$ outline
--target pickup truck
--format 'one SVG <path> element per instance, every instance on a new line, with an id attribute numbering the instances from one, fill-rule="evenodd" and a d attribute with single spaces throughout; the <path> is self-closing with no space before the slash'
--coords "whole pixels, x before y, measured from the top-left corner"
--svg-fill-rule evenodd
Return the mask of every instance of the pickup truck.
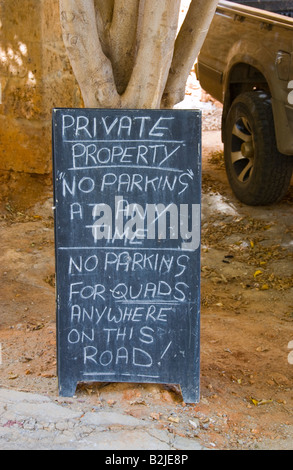
<path id="1" fill-rule="evenodd" d="M 214 18 L 198 58 L 196 66 L 197 76 L 201 86 L 205 91 L 223 104 L 222 125 L 222 137 L 226 170 L 229 183 L 236 197 L 246 205 L 267 205 L 280 201 L 288 191 L 292 174 L 293 162 L 293 20 L 293 2 L 271 2 L 278 5 L 285 4 L 284 15 L 238 3 L 262 4 L 261 1 L 237 3 L 223 0 L 219 2 Z M 266 0 L 266 9 L 270 2 Z"/>

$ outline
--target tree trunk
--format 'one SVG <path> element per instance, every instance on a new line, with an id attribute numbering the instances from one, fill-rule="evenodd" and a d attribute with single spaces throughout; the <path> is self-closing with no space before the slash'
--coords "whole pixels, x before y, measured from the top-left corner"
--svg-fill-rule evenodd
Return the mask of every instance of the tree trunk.
<path id="1" fill-rule="evenodd" d="M 216 7 L 218 0 L 192 0 L 187 16 L 176 39 L 181 0 L 119 0 L 60 0 L 60 15 L 64 41 L 73 70 L 80 87 L 86 107 L 121 108 L 150 108 L 171 107 L 183 99 L 186 81 L 205 37 Z"/>
<path id="2" fill-rule="evenodd" d="M 162 101 L 162 107 L 172 107 L 176 104 L 184 99 L 186 81 L 198 55 L 208 32 L 210 24 L 213 18 L 219 0 L 193 0 L 191 4 L 175 44 L 173 59 L 170 70 L 168 79 Z"/>

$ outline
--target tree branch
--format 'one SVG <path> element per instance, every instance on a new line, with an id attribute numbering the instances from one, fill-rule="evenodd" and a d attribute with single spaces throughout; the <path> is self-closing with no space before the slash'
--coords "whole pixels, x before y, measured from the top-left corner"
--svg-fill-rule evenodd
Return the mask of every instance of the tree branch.
<path id="1" fill-rule="evenodd" d="M 166 82 L 172 59 L 173 49 L 177 31 L 180 4 L 180 0 L 145 0 L 144 9 L 141 26 L 141 31 L 136 58 L 132 74 L 127 88 L 122 98 L 122 103 L 123 107 L 158 108 L 160 107 L 161 98 Z"/>
<path id="2" fill-rule="evenodd" d="M 86 107 L 121 107 L 121 100 L 116 88 L 111 64 L 103 52 L 100 41 L 97 29 L 94 0 L 60 0 L 60 15 L 64 41 L 73 70 L 82 92 L 84 102 Z"/>
<path id="3" fill-rule="evenodd" d="M 138 17 L 140 0 L 128 0 L 126 3 L 125 0 L 116 0 L 114 9 L 112 22 L 110 30 L 110 58 L 114 73 L 117 89 L 120 94 L 125 91 L 131 75 L 134 63 Z"/>
<path id="4" fill-rule="evenodd" d="M 105 55 L 109 58 L 110 54 L 109 35 L 110 27 L 112 22 L 114 7 L 114 0 L 94 0 L 94 4 L 96 15 L 97 28 L 102 48 Z"/>
<path id="5" fill-rule="evenodd" d="M 189 74 L 200 51 L 206 36 L 217 6 L 219 0 L 192 0 L 190 6 L 175 43 L 174 54 L 167 83 L 164 92 L 162 102 L 162 107 L 168 108 L 173 106 L 184 99 L 186 82 Z"/>
<path id="6" fill-rule="evenodd" d="M 110 26 L 113 16 L 114 6 L 115 0 L 94 0 L 94 4 L 96 12 L 98 10 L 101 17 L 103 21 L 105 27 Z"/>

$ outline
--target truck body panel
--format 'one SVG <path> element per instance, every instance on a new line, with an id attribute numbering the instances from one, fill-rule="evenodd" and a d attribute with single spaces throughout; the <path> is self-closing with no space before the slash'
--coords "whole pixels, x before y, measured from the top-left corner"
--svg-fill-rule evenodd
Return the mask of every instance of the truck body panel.
<path id="1" fill-rule="evenodd" d="M 232 103 L 239 94 L 247 91 L 262 90 L 270 95 L 273 109 L 277 146 L 280 153 L 287 155 L 293 155 L 293 105 L 288 98 L 290 91 L 290 83 L 293 79 L 293 19 L 289 17 L 224 0 L 219 2 L 217 10 L 206 39 L 199 55 L 197 66 L 197 74 L 202 88 L 223 104 L 222 138 L 225 143 L 225 121 Z"/>

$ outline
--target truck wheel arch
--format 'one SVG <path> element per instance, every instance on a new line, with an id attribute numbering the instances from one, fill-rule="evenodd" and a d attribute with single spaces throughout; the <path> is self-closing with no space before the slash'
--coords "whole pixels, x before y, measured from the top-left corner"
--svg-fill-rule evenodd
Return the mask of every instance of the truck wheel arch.
<path id="1" fill-rule="evenodd" d="M 222 116 L 222 139 L 225 143 L 225 128 L 227 116 L 234 100 L 241 94 L 245 92 L 256 91 L 265 91 L 270 97 L 271 95 L 270 87 L 268 81 L 261 71 L 256 66 L 249 63 L 240 61 L 236 63 L 227 70 L 230 70 L 226 74 L 224 89 L 223 113 Z"/>

